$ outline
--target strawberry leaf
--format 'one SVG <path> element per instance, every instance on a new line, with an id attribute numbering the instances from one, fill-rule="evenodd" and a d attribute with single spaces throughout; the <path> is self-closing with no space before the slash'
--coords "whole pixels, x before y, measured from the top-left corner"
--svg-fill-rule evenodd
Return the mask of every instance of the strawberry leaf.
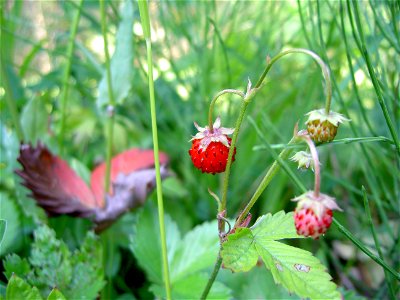
<path id="1" fill-rule="evenodd" d="M 278 240 L 288 238 L 303 238 L 296 234 L 293 219 L 293 213 L 278 212 L 274 215 L 268 214 L 260 217 L 254 225 L 250 228 L 239 228 L 235 233 L 228 236 L 228 240 L 223 245 L 222 256 L 224 266 L 235 272 L 240 272 L 247 271 L 254 267 L 260 256 L 266 266 L 271 272 L 276 283 L 281 284 L 290 292 L 294 292 L 301 297 L 315 299 L 320 298 L 339 299 L 341 294 L 337 291 L 336 286 L 331 280 L 331 276 L 325 272 L 325 267 L 310 252 L 278 242 Z"/>
<path id="2" fill-rule="evenodd" d="M 208 272 L 214 264 L 216 260 L 219 247 L 216 222 L 205 223 L 196 227 L 182 238 L 176 223 L 167 215 L 165 219 L 169 266 L 171 271 L 170 276 L 173 299 L 190 299 L 199 298 L 201 293 L 205 286 L 209 276 Z M 150 290 L 158 297 L 165 298 L 165 293 L 162 274 L 161 249 L 159 237 L 159 228 L 157 216 L 157 212 L 149 202 L 140 213 L 133 233 L 131 236 L 131 249 L 139 263 L 152 283 Z M 230 290 L 221 283 L 216 282 L 211 290 L 210 295 L 214 295 L 217 299 L 225 299 L 230 297 Z"/>

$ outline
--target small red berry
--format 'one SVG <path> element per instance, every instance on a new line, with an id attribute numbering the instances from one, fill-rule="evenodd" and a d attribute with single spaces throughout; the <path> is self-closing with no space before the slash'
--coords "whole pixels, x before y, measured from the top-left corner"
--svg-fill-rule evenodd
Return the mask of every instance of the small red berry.
<path id="1" fill-rule="evenodd" d="M 213 174 L 220 173 L 225 171 L 228 159 L 229 149 L 232 139 L 226 136 L 233 133 L 233 129 L 220 127 L 220 120 L 218 117 L 213 125 L 212 133 L 208 126 L 204 128 L 199 126 L 195 123 L 195 125 L 199 132 L 192 138 L 192 147 L 188 152 L 195 167 L 204 172 Z M 236 146 L 232 158 L 232 162 L 235 160 Z"/>
<path id="2" fill-rule="evenodd" d="M 314 192 L 308 192 L 292 200 L 298 202 L 294 215 L 294 220 L 297 234 L 307 237 L 311 237 L 314 239 L 318 239 L 322 235 L 326 233 L 332 222 L 332 210 L 342 210 L 337 205 L 334 198 L 321 194 L 317 197 L 315 197 Z"/>

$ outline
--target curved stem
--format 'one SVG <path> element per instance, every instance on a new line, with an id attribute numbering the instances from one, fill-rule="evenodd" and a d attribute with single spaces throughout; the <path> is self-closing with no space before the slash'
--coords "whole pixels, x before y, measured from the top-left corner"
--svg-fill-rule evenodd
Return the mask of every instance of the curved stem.
<path id="1" fill-rule="evenodd" d="M 309 135 L 304 135 L 300 136 L 307 144 L 311 154 L 314 161 L 314 194 L 315 198 L 319 198 L 320 190 L 320 164 L 316 147 Z"/>
<path id="2" fill-rule="evenodd" d="M 238 95 L 243 98 L 245 97 L 245 94 L 242 92 L 238 90 L 230 89 L 226 89 L 224 90 L 219 92 L 213 99 L 210 104 L 209 111 L 209 116 L 208 114 L 209 120 L 208 119 L 209 125 L 209 129 L 212 133 L 213 131 L 213 110 L 216 102 L 219 97 L 225 94 L 229 93 Z"/>
<path id="3" fill-rule="evenodd" d="M 318 64 L 321 68 L 326 85 L 325 88 L 326 97 L 325 110 L 327 114 L 329 113 L 331 104 L 332 94 L 332 86 L 330 76 L 329 68 L 324 62 L 317 54 L 312 51 L 306 49 L 300 48 L 294 48 L 282 52 L 278 54 L 270 60 L 268 65 L 254 88 L 258 88 L 262 83 L 265 77 L 274 63 L 285 55 L 293 53 L 302 53 L 311 56 Z"/>

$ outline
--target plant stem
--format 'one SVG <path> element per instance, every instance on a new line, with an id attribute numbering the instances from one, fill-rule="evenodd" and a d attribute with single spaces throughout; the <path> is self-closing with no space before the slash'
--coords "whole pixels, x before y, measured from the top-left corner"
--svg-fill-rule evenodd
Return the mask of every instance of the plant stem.
<path id="1" fill-rule="evenodd" d="M 304 139 L 307 144 L 311 154 L 314 161 L 314 194 L 315 198 L 319 198 L 320 190 L 320 177 L 321 179 L 320 172 L 320 164 L 318 156 L 318 153 L 315 145 L 311 139 L 309 135 L 302 135 L 301 138 Z"/>
<path id="2" fill-rule="evenodd" d="M 67 54 L 66 58 L 67 60 L 66 65 L 63 76 L 62 82 L 63 82 L 61 98 L 61 119 L 59 139 L 59 151 L 62 156 L 64 149 L 64 139 L 66 123 L 67 107 L 68 100 L 69 78 L 72 62 L 73 51 L 75 43 L 75 39 L 77 32 L 78 27 L 81 13 L 83 4 L 83 0 L 79 0 L 76 13 L 73 20 L 71 24 L 69 40 L 68 39 Z"/>
<path id="3" fill-rule="evenodd" d="M 238 95 L 243 98 L 245 97 L 245 94 L 242 92 L 237 90 L 231 89 L 226 89 L 224 90 L 219 92 L 213 99 L 210 104 L 209 111 L 209 128 L 212 133 L 213 129 L 213 110 L 216 102 L 219 97 L 225 94 L 229 93 Z"/>
<path id="4" fill-rule="evenodd" d="M 389 114 L 384 97 L 383 96 L 382 92 L 371 61 L 366 45 L 363 28 L 361 24 L 358 7 L 358 1 L 354 1 L 352 2 L 355 13 L 354 15 L 360 39 L 361 45 L 360 49 L 366 63 L 367 68 L 374 88 L 378 99 L 378 101 L 385 119 L 387 125 L 392 136 L 398 155 L 400 155 L 400 142 L 394 126 Z"/>
<path id="5" fill-rule="evenodd" d="M 235 125 L 235 130 L 232 137 L 224 179 L 223 186 L 223 193 L 218 213 L 226 210 L 227 196 L 232 159 L 239 131 L 248 105 L 251 99 L 255 96 L 262 84 L 266 76 L 274 63 L 284 56 L 293 53 L 302 53 L 310 56 L 320 65 L 326 84 L 326 108 L 329 112 L 331 101 L 332 89 L 329 70 L 326 65 L 319 56 L 310 50 L 299 48 L 293 48 L 280 53 L 271 59 L 267 56 L 267 65 L 253 89 L 247 91 L 242 103 L 238 118 Z M 260 184 L 255 193 L 236 221 L 235 226 L 236 227 L 243 221 L 252 207 L 279 169 L 279 165 L 277 161 L 275 161 Z M 217 99 L 221 95 L 219 92 L 210 104 L 209 118 L 210 130 L 212 127 L 212 117 L 213 107 Z M 216 273 L 213 272 L 212 277 L 210 277 L 206 287 L 211 288 L 220 267 L 215 266 L 214 270 L 217 269 Z M 292 149 L 290 148 L 286 148 L 280 153 L 279 159 L 284 159 L 288 157 Z M 222 222 L 220 228 L 220 235 L 225 229 L 225 222 Z M 204 291 L 202 297 L 206 298 L 208 293 L 209 292 Z M 228 90 L 231 92 L 235 91 L 234 93 L 243 96 L 234 90 Z M 289 144 L 293 142 L 293 138 L 289 143 Z"/>
<path id="6" fill-rule="evenodd" d="M 280 164 L 279 164 L 278 160 L 282 160 L 287 159 L 293 149 L 289 147 L 282 150 L 278 157 L 271 166 L 264 177 L 250 200 L 240 214 L 235 223 L 234 228 L 238 227 L 246 217 L 253 206 L 274 177 L 280 168 Z M 297 138 L 293 137 L 289 142 L 288 145 L 293 144 Z"/>
<path id="7" fill-rule="evenodd" d="M 386 264 L 383 260 L 372 253 L 369 249 L 365 247 L 363 243 L 353 236 L 353 234 L 349 231 L 334 218 L 333 217 L 333 222 L 344 235 L 355 245 L 363 252 L 373 260 L 384 268 L 392 274 L 398 280 L 400 280 L 400 273 L 396 271 Z"/>
<path id="8" fill-rule="evenodd" d="M 220 249 L 216 263 L 215 263 L 213 271 L 202 294 L 200 298 L 201 300 L 205 300 L 215 280 L 221 266 L 222 262 L 222 258 L 220 254 L 221 253 L 221 249 Z"/>
<path id="9" fill-rule="evenodd" d="M 364 186 L 362 186 L 362 191 L 365 209 L 368 221 L 369 221 L 375 245 L 377 251 L 380 259 L 383 261 L 383 254 L 381 249 L 379 240 L 376 233 L 374 224 L 373 223 L 367 195 Z M 389 293 L 391 297 L 391 299 L 395 300 L 395 294 L 392 286 L 390 280 L 389 275 L 386 269 L 384 267 L 383 269 L 388 287 Z"/>
<path id="10" fill-rule="evenodd" d="M 108 193 L 110 188 L 111 159 L 112 153 L 113 134 L 114 122 L 114 111 L 115 101 L 112 86 L 110 61 L 110 57 L 108 49 L 107 31 L 106 20 L 106 15 L 105 0 L 100 0 L 101 22 L 102 33 L 104 42 L 105 63 L 106 71 L 106 76 L 107 86 L 109 101 L 107 109 L 108 116 L 106 132 L 107 130 L 106 139 L 107 137 L 106 155 L 106 164 L 105 179 L 104 183 L 105 187 L 105 192 Z"/>
<path id="11" fill-rule="evenodd" d="M 140 0 L 138 1 L 141 20 L 142 25 L 146 42 L 148 71 L 149 92 L 150 100 L 151 118 L 154 156 L 156 175 L 156 185 L 158 209 L 159 221 L 159 225 L 161 244 L 163 266 L 164 284 L 165 284 L 166 296 L 168 300 L 172 298 L 171 294 L 168 261 L 164 214 L 161 180 L 158 140 L 157 123 L 155 101 L 152 54 L 151 41 L 150 20 L 147 2 L 146 0 Z"/>

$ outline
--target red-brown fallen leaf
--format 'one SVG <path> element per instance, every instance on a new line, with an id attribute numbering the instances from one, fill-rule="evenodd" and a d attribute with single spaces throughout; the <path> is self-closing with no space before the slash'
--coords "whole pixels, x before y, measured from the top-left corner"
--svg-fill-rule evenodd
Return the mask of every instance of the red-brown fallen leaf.
<path id="1" fill-rule="evenodd" d="M 114 157 L 111 162 L 111 193 L 105 196 L 104 189 L 105 163 L 99 165 L 91 175 L 91 190 L 86 184 L 68 165 L 65 161 L 54 155 L 43 144 L 38 143 L 37 147 L 22 144 L 20 148 L 20 155 L 18 160 L 24 169 L 15 171 L 23 180 L 22 184 L 31 190 L 33 198 L 37 201 L 38 205 L 44 208 L 49 215 L 65 214 L 82 217 L 90 217 L 97 225 L 100 230 L 104 229 L 122 214 L 127 211 L 143 204 L 148 194 L 155 186 L 154 153 L 150 150 L 131 149 Z M 166 166 L 168 159 L 165 153 L 160 153 L 161 172 L 162 178 L 169 175 Z"/>
<path id="2" fill-rule="evenodd" d="M 151 150 L 140 149 L 134 148 L 117 155 L 111 160 L 111 167 L 110 182 L 113 183 L 119 174 L 127 175 L 135 171 L 152 168 L 154 167 L 154 152 Z M 104 207 L 105 202 L 104 191 L 104 181 L 106 165 L 102 163 L 95 168 L 92 173 L 90 182 L 93 193 L 94 194 L 99 207 Z M 163 153 L 160 153 L 160 165 L 167 164 L 168 160 L 167 155 Z M 113 196 L 113 188 L 111 183 L 109 193 Z"/>

